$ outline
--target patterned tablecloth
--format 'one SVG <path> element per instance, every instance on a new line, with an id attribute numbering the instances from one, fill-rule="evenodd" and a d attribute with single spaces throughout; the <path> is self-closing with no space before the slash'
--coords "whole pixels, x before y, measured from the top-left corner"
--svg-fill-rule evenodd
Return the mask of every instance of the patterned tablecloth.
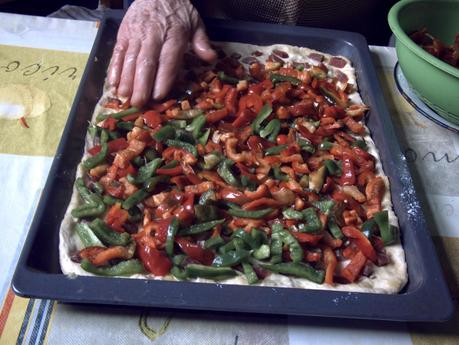
<path id="1" fill-rule="evenodd" d="M 103 344 L 252 344 L 398 344 L 459 344 L 459 310 L 450 321 L 442 324 L 414 324 L 311 318 L 294 319 L 285 317 L 220 316 L 207 312 L 203 313 L 159 311 L 151 309 L 67 305 L 48 300 L 28 299 L 15 296 L 10 289 L 12 275 L 41 193 L 64 125 L 94 38 L 97 32 L 97 23 L 90 22 L 0 14 L 0 182 L 0 212 L 2 239 L 0 243 L 0 344 Z M 459 135 L 437 125 L 420 115 L 401 95 L 395 86 L 393 74 L 396 57 L 394 49 L 383 47 L 370 47 L 392 118 L 398 131 L 406 157 L 417 173 L 422 183 L 422 194 L 427 200 L 426 214 L 432 225 L 432 234 L 456 304 L 459 296 L 459 157 Z"/>

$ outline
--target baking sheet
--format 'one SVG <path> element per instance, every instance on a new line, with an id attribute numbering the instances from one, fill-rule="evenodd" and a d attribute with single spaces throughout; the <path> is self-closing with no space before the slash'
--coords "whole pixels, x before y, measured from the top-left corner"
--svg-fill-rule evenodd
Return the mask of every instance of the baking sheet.
<path id="1" fill-rule="evenodd" d="M 70 279 L 60 272 L 58 255 L 59 227 L 71 195 L 76 168 L 82 156 L 87 123 L 101 94 L 106 71 L 114 44 L 120 16 L 115 14 L 107 16 L 101 28 L 78 92 L 33 223 L 13 280 L 13 288 L 18 295 L 55 299 L 67 302 L 149 306 L 154 307 L 276 314 L 380 319 L 404 321 L 439 321 L 447 319 L 452 313 L 452 304 L 432 243 L 404 156 L 401 152 L 390 117 L 386 109 L 365 40 L 362 36 L 345 32 L 263 24 L 215 20 L 206 21 L 208 33 L 212 40 L 231 41 L 264 45 L 278 43 L 309 47 L 334 55 L 344 55 L 351 60 L 356 70 L 361 96 L 370 109 L 367 124 L 379 149 L 384 169 L 391 182 L 392 201 L 399 220 L 408 268 L 409 282 L 401 293 L 393 295 L 323 291 L 288 288 L 272 288 L 253 286 L 240 286 L 96 277 L 79 277 Z"/>

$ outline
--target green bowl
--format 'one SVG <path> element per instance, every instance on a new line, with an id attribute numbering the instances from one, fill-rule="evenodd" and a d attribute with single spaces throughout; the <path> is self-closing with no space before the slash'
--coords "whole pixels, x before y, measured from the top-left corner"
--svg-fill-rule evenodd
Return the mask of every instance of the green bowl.
<path id="1" fill-rule="evenodd" d="M 429 33 L 449 45 L 453 43 L 456 33 L 459 33 L 459 0 L 402 0 L 394 5 L 389 12 L 388 17 L 389 25 L 396 38 L 396 50 L 400 66 L 407 80 L 414 92 L 418 96 L 441 116 L 454 124 L 459 125 L 459 69 L 452 66 L 429 54 L 410 39 L 408 35 L 417 30 L 426 27 Z"/>

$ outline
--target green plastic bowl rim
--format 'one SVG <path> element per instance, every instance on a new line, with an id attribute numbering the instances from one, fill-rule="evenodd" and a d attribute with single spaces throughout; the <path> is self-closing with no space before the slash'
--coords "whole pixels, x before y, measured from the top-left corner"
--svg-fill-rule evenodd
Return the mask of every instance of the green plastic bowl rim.
<path id="1" fill-rule="evenodd" d="M 397 39 L 404 45 L 414 53 L 420 57 L 441 70 L 454 76 L 459 78 L 459 69 L 454 67 L 439 59 L 430 54 L 415 43 L 404 31 L 400 26 L 398 20 L 399 12 L 406 6 L 412 3 L 423 2 L 430 2 L 434 5 L 442 2 L 445 3 L 453 3 L 458 1 L 446 0 L 427 1 L 425 0 L 402 0 L 395 4 L 390 10 L 388 14 L 388 22 L 391 29 Z"/>

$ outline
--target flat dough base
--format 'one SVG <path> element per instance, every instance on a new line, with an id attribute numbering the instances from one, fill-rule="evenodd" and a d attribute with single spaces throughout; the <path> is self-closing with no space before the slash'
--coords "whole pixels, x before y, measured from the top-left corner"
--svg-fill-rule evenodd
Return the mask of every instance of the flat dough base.
<path id="1" fill-rule="evenodd" d="M 404 252 L 400 242 L 384 248 L 391 262 L 387 265 L 380 267 L 375 266 L 371 277 L 361 277 L 358 282 L 350 284 L 337 284 L 333 286 L 326 284 L 317 284 L 305 279 L 286 276 L 274 273 L 271 274 L 259 283 L 254 285 L 272 287 L 288 287 L 308 289 L 389 294 L 396 294 L 403 288 L 407 281 L 407 270 Z M 76 275 L 89 276 L 94 275 L 85 271 L 76 263 L 70 260 L 70 255 L 83 247 L 74 229 L 77 221 L 71 215 L 71 210 L 80 204 L 78 193 L 74 186 L 72 197 L 60 228 L 60 238 L 59 251 L 61 268 L 63 273 L 71 277 Z M 253 51 L 263 52 L 263 56 L 258 57 L 262 62 L 270 54 L 272 50 L 277 49 L 287 52 L 289 56 L 288 61 L 304 62 L 306 60 L 311 64 L 318 64 L 315 60 L 306 58 L 312 52 L 319 53 L 325 56 L 324 63 L 326 64 L 332 56 L 306 48 L 278 44 L 270 46 L 261 46 L 228 42 L 216 42 L 217 46 L 222 48 L 229 55 L 234 52 L 243 56 L 250 56 Z M 389 210 L 389 220 L 392 225 L 398 226 L 398 222 L 392 208 L 388 178 L 384 174 L 381 164 L 379 155 L 374 143 L 368 133 L 364 138 L 369 148 L 368 152 L 376 158 L 376 170 L 378 175 L 383 177 L 386 185 L 386 193 L 382 202 L 383 209 Z M 347 61 L 346 67 L 339 69 L 349 77 L 349 83 L 357 85 L 355 71 L 350 62 L 347 58 L 339 56 Z M 113 96 L 106 89 L 93 114 L 93 119 L 102 112 L 106 114 L 110 111 L 101 106 L 107 98 Z M 248 285 L 245 275 L 241 274 L 233 278 L 217 282 L 221 284 Z M 125 278 L 130 279 L 148 279 L 176 281 L 174 277 L 170 275 L 165 277 L 156 277 L 151 274 L 145 275 L 138 274 Z M 363 103 L 357 91 L 350 96 L 352 103 Z M 215 284 L 214 281 L 198 278 L 189 281 Z M 82 176 L 83 172 L 80 164 L 77 173 L 77 177 Z M 85 150 L 90 147 L 90 140 L 87 136 Z M 327 65 L 329 73 L 333 73 L 335 67 Z"/>

